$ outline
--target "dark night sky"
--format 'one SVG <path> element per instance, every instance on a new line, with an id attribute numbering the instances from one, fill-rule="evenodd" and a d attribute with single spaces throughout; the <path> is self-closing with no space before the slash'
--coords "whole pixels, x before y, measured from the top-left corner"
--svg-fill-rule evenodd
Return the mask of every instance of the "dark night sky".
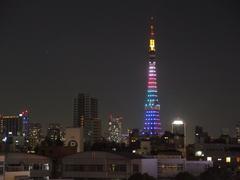
<path id="1" fill-rule="evenodd" d="M 72 105 L 73 97 L 79 92 L 87 92 L 96 97 L 100 100 L 100 117 L 105 121 L 109 112 L 117 112 L 124 117 L 125 127 L 142 127 L 146 80 L 148 19 L 152 15 L 156 16 L 157 22 L 157 46 L 159 61 L 158 65 L 160 90 L 161 116 L 164 128 L 168 128 L 172 119 L 178 114 L 186 121 L 188 128 L 188 133 L 192 135 L 192 130 L 195 125 L 201 125 L 214 136 L 218 135 L 221 129 L 225 127 L 229 128 L 231 132 L 239 119 L 240 101 L 240 73 L 239 69 L 240 47 L 240 7 L 237 1 L 181 1 L 177 0 L 135 1 L 80 1 L 63 1 L 59 0 L 43 1 L 21 1 L 1 0 L 0 5 L 0 60 L 1 64 L 0 75 L 0 113 L 5 114 L 15 113 L 27 108 L 31 111 L 31 121 L 40 122 L 46 127 L 49 122 L 60 122 L 69 127 L 72 123 Z"/>

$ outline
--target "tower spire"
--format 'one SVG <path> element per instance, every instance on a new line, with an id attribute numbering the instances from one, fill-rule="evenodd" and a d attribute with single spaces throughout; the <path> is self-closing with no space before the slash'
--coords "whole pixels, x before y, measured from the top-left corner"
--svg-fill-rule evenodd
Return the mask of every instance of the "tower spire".
<path id="1" fill-rule="evenodd" d="M 154 17 L 151 17 L 150 20 L 150 29 L 149 44 L 149 53 L 151 54 L 155 54 L 156 49 L 155 48 L 155 28 Z"/>

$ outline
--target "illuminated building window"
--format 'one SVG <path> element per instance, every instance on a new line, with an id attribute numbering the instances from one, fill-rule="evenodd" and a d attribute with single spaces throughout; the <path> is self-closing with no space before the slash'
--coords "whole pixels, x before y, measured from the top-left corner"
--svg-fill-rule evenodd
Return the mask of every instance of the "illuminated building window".
<path id="1" fill-rule="evenodd" d="M 115 171 L 115 166 L 117 165 L 113 164 L 111 166 L 111 171 L 115 172 L 113 171 Z"/>
<path id="2" fill-rule="evenodd" d="M 111 164 L 110 166 L 110 170 L 113 172 L 126 172 L 127 168 L 128 167 L 124 164 Z"/>
<path id="3" fill-rule="evenodd" d="M 45 165 L 44 163 L 43 169 L 45 170 L 49 170 L 49 164 L 47 162 Z"/>
<path id="4" fill-rule="evenodd" d="M 201 151 L 196 151 L 195 154 L 195 156 L 199 156 L 198 157 L 203 155 L 203 152 Z"/>
<path id="5" fill-rule="evenodd" d="M 212 157 L 207 157 L 207 161 L 212 161 Z"/>
<path id="6" fill-rule="evenodd" d="M 231 157 L 226 157 L 226 163 L 231 163 Z"/>

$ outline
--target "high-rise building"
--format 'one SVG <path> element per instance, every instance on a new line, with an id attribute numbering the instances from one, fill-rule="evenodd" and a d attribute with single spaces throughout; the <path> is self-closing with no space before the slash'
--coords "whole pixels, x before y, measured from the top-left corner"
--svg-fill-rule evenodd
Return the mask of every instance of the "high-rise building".
<path id="1" fill-rule="evenodd" d="M 25 137 L 28 133 L 29 125 L 29 114 L 27 110 L 17 115 L 0 115 L 0 132 L 1 136 L 6 137 L 21 136 Z"/>
<path id="2" fill-rule="evenodd" d="M 49 145 L 54 145 L 63 144 L 64 136 L 64 132 L 63 127 L 59 124 L 51 123 L 49 126 L 49 127 L 47 131 L 47 133 L 46 140 Z"/>
<path id="3" fill-rule="evenodd" d="M 26 137 L 29 133 L 29 112 L 26 110 L 24 111 L 23 112 L 19 114 L 19 118 L 20 117 L 22 121 L 22 125 L 23 131 L 22 132 L 24 137 Z"/>
<path id="4" fill-rule="evenodd" d="M 29 131 L 27 136 L 28 144 L 27 142 L 28 151 L 32 153 L 36 152 L 35 151 L 35 148 L 41 143 L 42 133 L 42 128 L 40 123 L 29 123 L 29 128 L 28 132 Z"/>
<path id="5" fill-rule="evenodd" d="M 0 115 L 0 137 L 1 139 L 4 143 L 4 148 L 6 151 L 13 152 L 17 152 L 24 151 L 26 150 L 27 138 L 28 129 L 29 123 L 29 118 L 28 111 L 25 111 L 17 115 Z"/>
<path id="6" fill-rule="evenodd" d="M 178 119 L 173 121 L 172 124 L 172 132 L 174 136 L 174 141 L 177 149 L 184 149 L 186 144 L 186 130 L 185 123 L 181 120 L 178 117 Z"/>
<path id="7" fill-rule="evenodd" d="M 76 127 L 83 127 L 84 135 L 84 142 L 88 144 L 91 144 L 99 140 L 101 136 L 101 122 L 98 116 L 98 101 L 97 99 L 92 97 L 87 94 L 83 94 L 81 93 L 74 99 L 74 103 L 73 122 L 73 126 Z"/>
<path id="8" fill-rule="evenodd" d="M 148 54 L 149 52 L 148 67 L 148 72 L 147 89 L 145 106 L 144 133 L 146 135 L 153 136 L 157 136 L 162 134 L 161 128 L 160 115 L 160 105 L 158 97 L 157 75 L 156 60 L 156 48 L 155 43 L 154 18 L 152 17 L 151 16 L 150 25 L 149 47 Z"/>
<path id="9" fill-rule="evenodd" d="M 182 119 L 178 118 L 172 122 L 172 132 L 174 136 L 174 143 L 177 150 L 181 151 L 183 156 L 185 157 L 186 155 L 186 125 Z"/>
<path id="10" fill-rule="evenodd" d="M 175 120 L 172 122 L 172 133 L 174 134 L 185 135 L 185 125 L 183 121 L 179 119 Z"/>
<path id="11" fill-rule="evenodd" d="M 129 133 L 128 138 L 129 143 L 128 141 L 129 148 L 130 147 L 133 149 L 138 149 L 140 146 L 140 133 L 139 129 L 128 129 L 128 135 Z"/>
<path id="12" fill-rule="evenodd" d="M 140 139 L 140 133 L 139 129 L 128 129 L 128 132 L 129 144 L 134 143 Z"/>
<path id="13" fill-rule="evenodd" d="M 208 143 L 210 140 L 210 138 L 207 132 L 204 132 L 202 127 L 200 126 L 196 126 L 195 129 L 195 143 Z"/>
<path id="14" fill-rule="evenodd" d="M 8 116 L 0 116 L 0 132 L 3 137 L 9 137 L 18 136 L 22 136 L 23 128 L 22 118 L 20 116 L 16 115 L 10 115 Z"/>
<path id="15" fill-rule="evenodd" d="M 118 143 L 120 143 L 122 138 L 122 122 L 123 118 L 120 116 L 113 114 L 112 113 L 109 117 L 108 126 L 108 140 L 111 141 Z"/>

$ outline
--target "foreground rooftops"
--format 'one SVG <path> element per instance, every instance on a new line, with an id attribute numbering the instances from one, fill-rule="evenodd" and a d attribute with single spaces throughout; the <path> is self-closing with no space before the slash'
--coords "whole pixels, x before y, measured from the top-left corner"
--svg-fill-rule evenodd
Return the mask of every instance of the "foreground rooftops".
<path id="1" fill-rule="evenodd" d="M 111 152 L 95 151 L 85 151 L 87 152 L 82 152 L 74 154 L 67 156 L 63 157 L 66 158 L 72 158 L 89 159 L 119 159 L 117 158 L 122 159 L 142 159 L 145 157 L 136 154 L 126 153 L 119 153 Z"/>
<path id="2" fill-rule="evenodd" d="M 22 163 L 47 163 L 51 160 L 48 157 L 44 156 L 37 155 L 33 154 L 21 153 L 8 153 L 6 154 L 5 155 L 6 159 L 6 163 L 11 164 L 17 164 L 21 162 Z"/>

